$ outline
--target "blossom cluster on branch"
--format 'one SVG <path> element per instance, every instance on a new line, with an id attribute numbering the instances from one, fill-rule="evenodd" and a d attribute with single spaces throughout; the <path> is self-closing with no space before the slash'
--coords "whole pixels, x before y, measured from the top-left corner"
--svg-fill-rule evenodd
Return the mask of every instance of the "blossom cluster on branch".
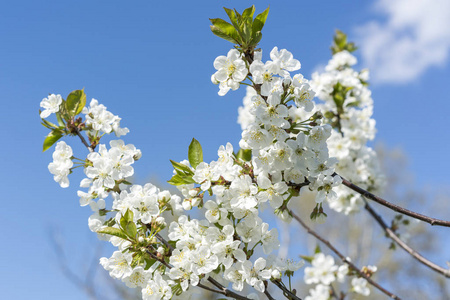
<path id="1" fill-rule="evenodd" d="M 282 220 L 288 222 L 292 220 L 291 203 L 301 200 L 302 187 L 315 192 L 315 206 L 310 218 L 320 223 L 326 221 L 325 202 L 334 210 L 347 214 L 357 212 L 364 202 L 361 195 L 342 186 L 340 174 L 370 191 L 379 191 L 385 183 L 374 151 L 365 144 L 375 136 L 375 122 L 372 118 L 373 102 L 367 85 L 368 71 L 355 72 L 351 67 L 357 60 L 350 52 L 356 49 L 338 32 L 333 49 L 334 55 L 322 74 L 315 73 L 311 82 L 301 74 L 291 75 L 302 66 L 288 50 L 275 47 L 270 51 L 270 59 L 263 62 L 263 51 L 256 49 L 269 9 L 253 18 L 255 7 L 250 7 L 241 14 L 234 10 L 225 9 L 231 23 L 218 19 L 211 19 L 213 33 L 237 45 L 224 56 L 217 57 L 213 64 L 216 71 L 210 79 L 219 86 L 219 95 L 223 96 L 245 85 L 248 89 L 238 119 L 243 131 L 237 152 L 230 142 L 218 149 L 218 159 L 208 163 L 203 161 L 203 151 L 199 142 L 193 138 L 188 150 L 188 159 L 180 162 L 171 161 L 174 169 L 173 176 L 168 182 L 178 188 L 179 195 L 162 190 L 150 183 L 137 185 L 130 182 L 134 172 L 133 165 L 141 156 L 141 150 L 119 139 L 109 141 L 109 146 L 100 142 L 104 136 L 113 133 L 118 137 L 126 135 L 130 130 L 120 127 L 120 119 L 94 98 L 86 108 L 86 96 L 83 90 L 72 91 L 66 99 L 53 94 L 41 101 L 43 125 L 51 130 L 44 143 L 44 151 L 57 142 L 49 170 L 61 187 L 69 187 L 68 176 L 74 168 L 82 167 L 86 176 L 81 182 L 78 194 L 81 206 L 90 206 L 93 212 L 89 219 L 89 228 L 117 248 L 110 258 L 102 258 L 100 262 L 113 278 L 121 280 L 129 287 L 142 289 L 143 299 L 188 299 L 197 297 L 194 286 L 238 299 L 258 299 L 263 295 L 270 299 L 269 282 L 279 288 L 287 299 L 299 299 L 289 283 L 304 262 L 276 257 L 279 246 L 278 231 L 262 218 L 261 211 L 267 208 Z M 367 280 L 377 268 L 369 266 L 358 272 L 349 267 L 349 259 L 340 266 L 335 265 L 333 257 L 319 251 L 313 257 L 303 256 L 313 266 L 305 268 L 304 281 L 316 285 L 305 299 L 329 299 L 332 294 L 331 283 L 351 278 L 352 292 L 368 296 Z M 71 147 L 59 139 L 67 135 L 78 136 L 89 152 L 85 158 L 75 158 Z M 203 219 L 192 219 L 187 212 L 195 208 L 203 214 Z M 52 114 L 56 115 L 57 125 L 45 119 Z M 246 287 L 255 291 L 245 296 L 240 294 Z M 316 104 L 313 100 L 316 95 L 321 100 Z M 288 278 L 289 287 L 282 281 Z"/>

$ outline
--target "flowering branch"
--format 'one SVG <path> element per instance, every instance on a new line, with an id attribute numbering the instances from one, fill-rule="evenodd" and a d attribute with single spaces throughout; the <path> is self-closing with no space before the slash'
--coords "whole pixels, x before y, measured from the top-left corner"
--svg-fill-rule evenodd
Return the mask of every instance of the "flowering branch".
<path id="1" fill-rule="evenodd" d="M 197 285 L 201 288 L 205 289 L 212 292 L 221 294 L 239 300 L 252 300 L 248 298 L 240 295 L 226 288 L 221 284 L 211 277 L 209 277 L 206 279 L 221 290 L 215 290 L 205 286 L 199 282 Z M 174 267 L 168 263 L 164 260 L 159 258 L 150 251 L 145 251 L 154 259 L 160 262 L 165 266 L 170 269 Z M 167 241 L 164 242 L 167 243 Z"/>
<path id="2" fill-rule="evenodd" d="M 417 213 L 401 207 L 385 200 L 383 198 L 379 197 L 356 185 L 347 180 L 338 174 L 334 173 L 333 175 L 339 175 L 342 179 L 342 184 L 360 194 L 364 197 L 372 200 L 378 203 L 395 211 L 411 217 L 425 222 L 430 224 L 433 226 L 439 226 L 450 227 L 450 221 L 446 221 L 433 218 Z"/>
<path id="3" fill-rule="evenodd" d="M 363 272 L 357 267 L 353 263 L 334 247 L 331 243 L 309 227 L 305 222 L 291 210 L 289 211 L 292 216 L 309 234 L 314 236 L 317 239 L 323 243 L 331 250 L 344 262 L 349 265 L 350 268 L 356 272 L 360 276 L 367 280 L 369 283 L 390 297 L 390 298 L 400 300 L 401 298 L 387 290 L 371 279 L 367 274 Z"/>
<path id="4" fill-rule="evenodd" d="M 388 236 L 402 248 L 413 257 L 421 263 L 435 271 L 443 275 L 448 278 L 450 278 L 450 269 L 445 269 L 441 267 L 430 261 L 417 252 L 407 244 L 403 241 L 400 238 L 385 222 L 380 215 L 376 212 L 374 210 L 364 198 L 365 202 L 365 208 L 383 229 Z"/>
<path id="5" fill-rule="evenodd" d="M 371 284 L 393 299 L 401 299 L 370 279 L 376 267 L 359 269 L 326 240 L 310 228 L 288 208 L 292 198 L 299 196 L 301 188 L 306 186 L 315 193 L 316 205 L 310 217 L 319 222 L 327 219 L 322 202 L 327 201 L 332 209 L 347 214 L 358 211 L 362 206 L 366 197 L 402 213 L 428 222 L 433 225 L 450 226 L 450 222 L 433 219 L 404 209 L 377 197 L 338 175 L 342 174 L 357 184 L 373 191 L 383 186 L 383 176 L 377 166 L 376 155 L 365 143 L 374 137 L 375 123 L 372 119 L 372 101 L 367 85 L 368 74 L 362 71 L 358 73 L 349 68 L 357 59 L 348 53 L 354 48 L 346 42 L 345 35 L 336 38 L 335 54 L 326 69 L 328 73 L 309 82 L 301 73 L 291 77 L 291 72 L 300 69 L 301 64 L 288 50 L 274 47 L 270 53 L 271 60 L 263 62 L 261 49 L 255 49 L 261 39 L 261 31 L 267 17 L 268 9 L 254 18 L 254 5 L 241 13 L 224 8 L 232 23 L 219 19 L 211 19 L 213 33 L 235 45 L 226 56 L 218 56 L 214 62 L 215 73 L 211 77 L 212 82 L 219 85 L 219 96 L 247 85 L 247 123 L 244 127 L 237 154 L 230 143 L 218 149 L 218 161 L 204 162 L 201 144 L 194 138 L 189 146 L 188 159 L 180 162 L 171 161 L 174 168 L 173 176 L 168 182 L 178 188 L 184 198 L 164 191 L 149 183 L 144 186 L 129 183 L 135 171 L 131 165 L 141 157 L 140 150 L 119 140 L 110 141 L 110 147 L 99 142 L 103 135 L 113 133 L 119 136 L 126 134 L 129 129 L 120 127 L 120 118 L 109 112 L 93 98 L 87 108 L 84 90 L 73 91 L 65 100 L 59 95 L 51 95 L 41 102 L 43 125 L 52 130 L 43 143 L 44 152 L 64 135 L 77 135 L 90 152 L 85 160 L 74 157 L 70 146 L 61 141 L 57 143 L 49 170 L 62 187 L 70 186 L 67 176 L 77 167 L 83 167 L 87 177 L 79 184 L 89 192 L 78 191 L 81 206 L 90 205 L 94 213 L 89 219 L 89 229 L 105 237 L 118 248 L 110 258 L 101 258 L 100 263 L 114 278 L 122 280 L 131 288 L 142 287 L 143 300 L 167 300 L 191 293 L 190 285 L 237 299 L 255 299 L 256 295 L 241 296 L 233 291 L 241 292 L 245 284 L 266 295 L 269 300 L 275 300 L 267 289 L 269 281 L 282 290 L 285 297 L 292 300 L 300 300 L 291 289 L 291 278 L 303 263 L 269 256 L 255 258 L 254 253 L 270 254 L 279 248 L 278 231 L 263 220 L 260 212 L 266 202 L 282 220 L 287 221 L 294 217 L 306 231 L 324 243 L 343 260 L 344 266 L 334 266 L 334 259 L 317 252 L 311 263 L 315 268 L 305 268 L 305 283 L 320 283 L 307 299 L 317 299 L 318 295 L 338 297 L 335 291 L 327 287 L 334 279 L 344 283 L 345 276 L 358 276 L 352 279 L 352 292 L 368 296 L 370 292 L 366 285 Z M 204 208 L 204 219 L 191 219 L 185 212 L 195 207 Z M 175 217 L 165 237 L 159 234 L 168 225 L 165 218 L 169 214 Z M 406 250 L 420 261 L 429 263 L 400 240 Z M 374 216 L 383 228 L 398 238 L 374 211 Z M 58 125 L 45 120 L 52 112 L 56 114 Z M 325 104 L 314 105 L 315 89 Z M 215 287 L 210 288 L 199 282 L 205 278 Z M 112 196 L 112 207 L 106 207 L 105 199 Z M 289 277 L 289 289 L 281 280 L 282 276 Z M 210 276 L 226 279 L 224 285 Z M 85 131 L 91 144 L 82 136 L 81 131 Z M 341 183 L 355 191 L 350 193 Z M 230 282 L 234 291 L 226 288 Z M 77 117 L 82 112 L 86 119 Z M 208 194 L 216 198 L 207 199 Z"/>

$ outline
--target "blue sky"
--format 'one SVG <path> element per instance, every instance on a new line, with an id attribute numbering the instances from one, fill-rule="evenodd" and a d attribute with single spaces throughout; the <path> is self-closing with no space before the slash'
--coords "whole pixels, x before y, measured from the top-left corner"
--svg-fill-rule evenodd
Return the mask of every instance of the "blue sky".
<path id="1" fill-rule="evenodd" d="M 231 44 L 214 36 L 210 31 L 208 18 L 226 18 L 222 6 L 241 9 L 251 5 L 251 1 L 3 1 L 0 5 L 0 89 L 4 108 L 0 111 L 2 148 L 1 153 L 3 170 L 0 175 L 4 187 L 1 213 L 3 246 L 0 251 L 0 278 L 2 282 L 2 296 L 6 299 L 85 299 L 84 295 L 62 276 L 54 259 L 54 254 L 48 238 L 48 228 L 57 227 L 64 237 L 75 261 L 81 261 L 93 240 L 87 226 L 89 209 L 79 207 L 76 191 L 81 174 L 71 176 L 71 188 L 61 190 L 47 170 L 52 151 L 41 153 L 43 139 L 47 132 L 39 123 L 39 102 L 50 93 L 66 96 L 70 91 L 84 87 L 88 98 L 96 98 L 112 112 L 123 118 L 122 124 L 132 131 L 125 140 L 141 149 L 144 157 L 135 165 L 137 183 L 144 183 L 151 177 L 164 181 L 169 180 L 172 170 L 168 159 L 181 160 L 185 158 L 190 140 L 194 137 L 202 143 L 206 162 L 214 159 L 219 146 L 229 141 L 237 146 L 241 132 L 236 120 L 244 89 L 223 97 L 217 95 L 218 88 L 210 82 L 215 57 L 226 54 Z M 435 0 L 422 10 L 418 1 L 258 1 L 256 5 L 258 13 L 271 4 L 271 9 L 260 45 L 267 55 L 274 46 L 289 49 L 302 64 L 301 72 L 307 77 L 330 58 L 329 48 L 334 30 L 338 28 L 348 33 L 350 38 L 360 42 L 360 67 L 372 67 L 374 83 L 372 87 L 378 131 L 377 140 L 406 150 L 418 186 L 437 186 L 448 185 L 450 138 L 448 127 L 450 65 L 448 61 L 450 42 L 448 10 L 442 8 L 446 3 Z M 78 153 L 87 154 L 76 139 L 66 139 Z"/>

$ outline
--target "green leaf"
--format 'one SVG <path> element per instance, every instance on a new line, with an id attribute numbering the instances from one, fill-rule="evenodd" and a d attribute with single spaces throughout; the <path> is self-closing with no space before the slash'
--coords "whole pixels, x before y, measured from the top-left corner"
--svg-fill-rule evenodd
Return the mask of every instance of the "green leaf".
<path id="1" fill-rule="evenodd" d="M 202 162 L 203 162 L 203 155 L 202 148 L 199 142 L 194 138 L 193 138 L 190 145 L 189 144 L 188 157 L 189 161 L 192 167 L 195 168 Z"/>
<path id="2" fill-rule="evenodd" d="M 240 26 L 244 21 L 244 20 L 241 14 L 235 9 L 234 10 L 236 16 L 237 22 Z"/>
<path id="3" fill-rule="evenodd" d="M 252 35 L 252 22 L 248 22 L 244 20 L 241 25 L 241 31 L 243 32 L 243 36 L 244 40 L 243 46 L 248 46 L 250 43 Z"/>
<path id="4" fill-rule="evenodd" d="M 249 46 L 254 47 L 256 47 L 261 40 L 262 38 L 262 34 L 259 30 L 258 32 L 254 33 L 251 41 L 249 45 Z"/>
<path id="5" fill-rule="evenodd" d="M 174 169 L 182 171 L 185 173 L 192 175 L 194 175 L 194 172 L 187 166 L 183 164 L 176 162 L 172 160 L 170 160 L 174 168 Z"/>
<path id="6" fill-rule="evenodd" d="M 41 124 L 45 127 L 49 129 L 54 129 L 58 127 L 57 125 L 51 122 L 50 122 L 43 118 L 41 118 L 42 122 Z M 39 115 L 41 114 L 41 110 L 39 108 Z"/>
<path id="7" fill-rule="evenodd" d="M 261 13 L 257 15 L 253 22 L 253 29 L 252 27 L 253 35 L 257 34 L 256 33 L 256 32 L 261 31 L 265 23 L 269 12 L 270 6 L 267 9 Z"/>
<path id="8" fill-rule="evenodd" d="M 51 131 L 46 137 L 43 144 L 43 152 L 45 152 L 47 150 L 56 142 L 62 137 L 62 134 L 60 130 L 56 130 Z"/>
<path id="9" fill-rule="evenodd" d="M 361 104 L 360 103 L 359 101 L 353 101 L 355 102 L 351 102 L 347 104 L 346 103 L 346 107 L 357 107 Z"/>
<path id="10" fill-rule="evenodd" d="M 133 220 L 134 216 L 133 212 L 129 209 L 126 210 L 126 211 L 120 219 L 120 225 L 122 229 L 130 238 L 134 239 L 136 238 L 137 230 L 136 225 Z"/>
<path id="11" fill-rule="evenodd" d="M 245 161 L 251 161 L 252 156 L 252 152 L 251 149 L 240 149 L 236 155 L 236 158 Z"/>
<path id="12" fill-rule="evenodd" d="M 79 114 L 82 110 L 86 104 L 86 96 L 84 92 L 84 88 L 83 90 L 76 90 L 71 92 L 68 96 L 66 102 L 66 109 L 70 116 L 75 116 Z"/>
<path id="13" fill-rule="evenodd" d="M 101 233 L 111 235 L 116 236 L 125 240 L 129 239 L 128 238 L 125 233 L 121 230 L 117 228 L 113 227 L 107 227 L 102 229 L 98 231 L 97 232 L 97 233 Z"/>
<path id="14" fill-rule="evenodd" d="M 122 223 L 122 220 L 127 223 L 129 222 L 133 222 L 134 215 L 132 211 L 129 209 L 127 209 L 125 213 L 121 218 L 120 222 Z"/>
<path id="15" fill-rule="evenodd" d="M 301 258 L 309 263 L 313 263 L 312 262 L 314 258 L 311 256 L 306 256 L 300 255 Z"/>
<path id="16" fill-rule="evenodd" d="M 315 254 L 321 253 L 322 252 L 319 245 L 317 245 L 314 251 Z"/>
<path id="17" fill-rule="evenodd" d="M 177 186 L 178 185 L 191 184 L 196 183 L 192 178 L 192 176 L 186 176 L 188 175 L 183 176 L 179 174 L 175 175 L 168 181 L 169 184 Z"/>
<path id="18" fill-rule="evenodd" d="M 235 28 L 237 30 L 239 30 L 239 26 L 235 11 L 224 7 L 224 9 L 230 19 L 230 20 L 232 24 Z"/>
<path id="19" fill-rule="evenodd" d="M 136 239 L 137 231 L 136 225 L 133 221 L 127 223 L 124 229 L 127 235 L 133 239 L 133 240 Z"/>
<path id="20" fill-rule="evenodd" d="M 240 44 L 240 43 L 222 32 L 219 28 L 216 27 L 211 25 L 210 28 L 214 35 L 215 35 L 230 42 L 234 44 Z"/>
<path id="21" fill-rule="evenodd" d="M 253 20 L 253 16 L 255 11 L 255 7 L 253 4 L 252 6 L 248 8 L 243 11 L 242 16 L 244 20 L 245 21 L 249 20 L 251 21 Z"/>
<path id="22" fill-rule="evenodd" d="M 115 219 L 113 218 L 111 218 L 105 222 L 104 225 L 109 226 L 107 227 L 111 227 L 115 225 L 116 223 Z"/>
<path id="23" fill-rule="evenodd" d="M 133 268 L 140 264 L 140 262 L 143 258 L 142 253 L 138 252 L 134 253 L 132 261 L 130 265 Z"/>
<path id="24" fill-rule="evenodd" d="M 56 115 L 57 120 L 60 127 L 65 127 L 65 124 L 62 118 L 61 113 L 57 112 Z"/>
<path id="25" fill-rule="evenodd" d="M 235 44 L 240 44 L 241 40 L 241 39 L 238 33 L 233 25 L 221 19 L 210 19 L 211 23 L 213 24 L 211 27 L 212 32 L 216 35 L 229 41 Z"/>

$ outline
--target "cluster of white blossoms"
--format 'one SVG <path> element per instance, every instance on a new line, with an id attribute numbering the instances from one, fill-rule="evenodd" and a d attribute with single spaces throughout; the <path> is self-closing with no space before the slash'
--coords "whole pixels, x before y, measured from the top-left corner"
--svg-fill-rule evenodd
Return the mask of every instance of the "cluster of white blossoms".
<path id="1" fill-rule="evenodd" d="M 287 192 L 288 186 L 283 182 L 273 184 L 269 178 L 263 175 L 255 177 L 250 168 L 249 162 L 238 159 L 233 155 L 233 146 L 229 143 L 225 146 L 221 146 L 218 151 L 219 159 L 208 164 L 204 162 L 199 163 L 196 168 L 191 168 L 188 161 L 182 161 L 179 166 L 192 173 L 192 178 L 199 186 L 192 184 L 182 184 L 177 186 L 183 195 L 182 205 L 184 209 L 189 210 L 203 202 L 206 220 L 189 220 L 183 215 L 169 226 L 169 239 L 177 243 L 169 262 L 174 266 L 170 271 L 171 279 L 189 280 L 192 285 L 196 284 L 200 275 L 207 274 L 223 281 L 231 282 L 234 290 L 241 291 L 246 283 L 260 292 L 264 292 L 265 288 L 263 281 L 275 278 L 280 279 L 283 273 L 296 271 L 301 267 L 301 263 L 288 262 L 271 257 L 266 259 L 262 257 L 250 260 L 251 255 L 260 247 L 264 254 L 268 255 L 279 248 L 278 233 L 277 228 L 269 229 L 269 224 L 263 222 L 259 215 L 260 209 L 268 201 L 274 209 L 283 203 L 283 195 Z M 215 196 L 213 200 L 203 201 L 206 191 Z M 187 288 L 187 282 L 182 284 L 183 290 Z"/>
<path id="2" fill-rule="evenodd" d="M 125 135 L 129 132 L 128 128 L 121 128 L 120 125 L 121 118 L 111 113 L 107 109 L 103 104 L 99 104 L 96 99 L 92 99 L 89 107 L 83 107 L 82 113 L 86 115 L 86 119 L 85 123 L 87 128 L 85 129 L 91 134 L 96 134 L 96 132 L 100 132 L 102 134 L 108 134 L 112 132 L 118 137 Z"/>
<path id="3" fill-rule="evenodd" d="M 321 123 L 321 114 L 316 112 L 313 100 L 315 94 L 308 81 L 300 74 L 296 74 L 292 78 L 289 72 L 300 69 L 300 62 L 294 58 L 290 52 L 284 49 L 279 50 L 275 47 L 270 54 L 271 60 L 264 63 L 261 60 L 262 52 L 256 52 L 255 57 L 249 68 L 255 86 L 247 88 L 247 94 L 244 99 L 244 107 L 239 108 L 239 116 L 238 120 L 243 130 L 240 148 L 252 150 L 252 159 L 251 164 L 254 175 L 258 177 L 269 178 L 272 186 L 294 186 L 309 183 L 309 188 L 318 192 L 315 202 L 320 203 L 326 198 L 331 199 L 335 198 L 336 193 L 332 190 L 342 182 L 339 176 L 332 176 L 337 160 L 328 154 L 327 141 L 333 129 L 330 125 Z M 273 203 L 274 208 L 280 207 L 283 203 L 279 200 Z M 287 188 L 276 194 L 286 194 Z"/>
<path id="4" fill-rule="evenodd" d="M 310 295 L 305 298 L 305 300 L 328 300 L 332 292 L 331 284 L 336 281 L 343 284 L 349 272 L 349 266 L 345 263 L 341 266 L 336 265 L 333 257 L 319 252 L 314 255 L 311 262 L 312 267 L 305 267 L 304 272 L 304 280 L 306 284 L 316 284 L 315 288 L 310 290 Z M 353 277 L 351 283 L 353 292 L 366 296 L 370 295 L 370 290 L 367 286 L 367 280 L 361 277 Z M 378 270 L 375 266 L 368 266 L 363 268 L 363 271 L 371 275 Z"/>
<path id="5" fill-rule="evenodd" d="M 377 190 L 385 184 L 375 152 L 365 144 L 375 136 L 375 121 L 371 119 L 373 108 L 371 93 L 367 86 L 368 74 L 366 70 L 359 73 L 349 68 L 356 63 L 356 58 L 346 51 L 336 53 L 323 74 L 313 74 L 313 82 L 308 82 L 300 75 L 295 75 L 292 79 L 283 72 L 280 77 L 267 66 L 272 66 L 272 62 L 263 63 L 257 57 L 250 67 L 254 82 L 262 85 L 259 93 L 252 87 L 247 87 L 247 92 L 243 102 L 244 106 L 239 108 L 238 122 L 243 131 L 240 147 L 252 150 L 252 164 L 254 173 L 258 178 L 267 174 L 269 178 L 285 185 L 300 184 L 308 180 L 310 190 L 316 191 L 316 202 L 321 203 L 326 199 L 332 209 L 346 214 L 358 211 L 363 202 L 361 196 L 340 185 L 341 181 L 340 176 L 332 176 L 335 171 L 355 183 L 371 191 Z M 348 265 L 335 266 L 333 258 L 320 253 L 312 263 L 321 267 L 305 269 L 305 282 L 318 284 L 307 299 L 328 299 L 330 294 L 329 284 L 335 280 L 343 282 L 348 270 Z M 365 278 L 352 278 L 353 291 L 365 295 L 370 293 Z M 303 126 L 315 114 L 324 115 L 324 125 L 315 120 L 314 125 L 309 127 Z M 288 100 L 293 98 L 296 106 L 283 107 L 280 95 Z M 326 102 L 315 106 L 312 100 L 316 92 L 320 100 Z M 317 221 L 323 222 L 326 215 L 315 213 Z M 336 103 L 335 98 L 339 92 L 343 101 Z M 307 132 L 294 132 L 298 128 L 308 128 Z M 275 195 L 283 195 L 288 187 L 277 194 L 275 189 Z M 280 142 L 285 142 L 285 147 L 280 146 Z M 296 174 L 291 178 L 291 172 Z"/>
<path id="6" fill-rule="evenodd" d="M 71 116 L 67 123 L 68 134 L 81 136 L 82 131 L 87 132 L 91 146 L 82 140 L 91 151 L 84 160 L 73 157 L 71 148 L 62 141 L 57 144 L 49 169 L 62 186 L 68 186 L 67 176 L 71 171 L 73 158 L 83 167 L 86 177 L 79 185 L 88 191 L 78 191 L 81 206 L 90 206 L 94 213 L 89 218 L 89 228 L 117 248 L 110 258 L 102 258 L 100 262 L 113 278 L 121 280 L 129 287 L 142 289 L 143 300 L 170 299 L 190 299 L 195 291 L 192 287 L 211 278 L 236 291 L 251 287 L 258 292 L 265 293 L 268 281 L 282 282 L 284 276 L 291 278 L 304 262 L 277 258 L 274 253 L 280 246 L 278 231 L 262 220 L 261 211 L 269 207 L 283 220 L 290 221 L 289 202 L 299 195 L 302 186 L 316 192 L 316 207 L 312 218 L 319 221 L 325 218 L 321 202 L 335 203 L 341 195 L 339 189 L 342 179 L 335 174 L 335 168 L 342 168 L 346 162 L 331 140 L 336 139 L 335 125 L 325 123 L 321 111 L 328 112 L 334 108 L 326 103 L 317 109 L 313 101 L 315 94 L 309 82 L 300 74 L 291 76 L 290 72 L 300 70 L 300 64 L 289 51 L 275 47 L 270 53 L 270 60 L 263 62 L 261 50 L 246 58 L 236 49 L 230 50 L 227 56 L 219 56 L 213 64 L 217 71 L 212 77 L 213 82 L 220 83 L 220 96 L 237 89 L 247 78 L 249 83 L 244 108 L 240 108 L 240 121 L 243 128 L 240 149 L 236 154 L 231 143 L 219 147 L 217 161 L 204 162 L 200 144 L 195 139 L 189 148 L 189 161 L 173 162 L 175 176 L 168 182 L 178 187 L 182 197 L 161 190 L 152 184 L 132 185 L 129 181 L 134 172 L 133 163 L 141 157 L 141 151 L 121 140 L 111 140 L 108 147 L 98 141 L 106 134 L 125 135 L 129 129 L 120 128 L 120 118 L 107 111 L 105 106 L 94 99 L 82 110 L 85 120 Z M 358 86 L 354 83 L 350 95 L 360 104 L 351 106 L 355 111 L 340 115 L 340 129 L 346 133 L 341 139 L 350 139 L 353 144 L 351 132 L 358 131 L 354 122 L 363 115 L 369 115 L 359 148 L 350 147 L 350 160 L 355 164 L 368 162 L 359 156 L 373 128 L 369 113 L 361 113 L 371 102 L 364 95 L 364 85 Z M 312 262 L 313 267 L 305 268 L 305 282 L 319 284 L 306 299 L 318 299 L 328 291 L 327 286 L 336 280 L 342 282 L 349 271 L 347 265 L 336 266 L 332 257 L 319 253 Z M 352 288 L 356 293 L 367 294 L 366 283 L 355 277 Z M 341 57 L 329 64 L 336 67 L 327 72 L 339 74 L 349 62 L 340 65 Z M 185 212 L 198 207 L 204 215 L 203 219 L 189 218 Z M 44 104 L 52 112 L 57 104 Z M 347 88 L 351 84 L 342 80 L 342 87 Z M 258 299 L 258 294 L 250 294 L 247 298 Z M 107 203 L 108 198 L 112 198 L 112 203 Z"/>
<path id="7" fill-rule="evenodd" d="M 316 92 L 318 97 L 323 103 L 317 105 L 317 109 L 324 114 L 326 122 L 333 126 L 334 130 L 327 142 L 330 155 L 337 158 L 336 172 L 355 184 L 372 192 L 377 192 L 384 186 L 385 182 L 375 151 L 370 147 L 366 145 L 369 140 L 373 140 L 375 135 L 375 120 L 371 118 L 373 111 L 373 102 L 370 91 L 367 86 L 367 82 L 369 75 L 367 70 L 357 72 L 351 67 L 357 63 L 357 59 L 347 51 L 343 50 L 334 54 L 325 69 L 324 73 L 314 73 L 311 85 Z M 327 199 L 332 209 L 347 214 L 359 211 L 363 204 L 362 196 L 344 187 L 340 186 L 335 189 L 337 197 Z"/>
<path id="8" fill-rule="evenodd" d="M 55 148 L 52 156 L 54 161 L 48 165 L 48 169 L 54 176 L 54 180 L 59 183 L 62 188 L 67 188 L 69 185 L 69 180 L 67 176 L 71 173 L 71 169 L 73 165 L 72 157 L 73 153 L 72 148 L 64 142 L 60 141 Z"/>

